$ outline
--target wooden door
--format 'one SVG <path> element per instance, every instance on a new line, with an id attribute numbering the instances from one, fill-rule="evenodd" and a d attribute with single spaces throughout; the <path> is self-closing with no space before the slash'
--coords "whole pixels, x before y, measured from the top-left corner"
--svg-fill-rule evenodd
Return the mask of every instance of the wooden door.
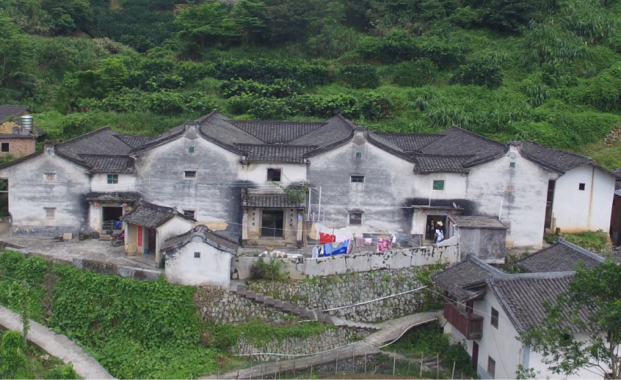
<path id="1" fill-rule="evenodd" d="M 476 343 L 478 342 L 473 341 L 472 358 L 472 365 L 474 370 L 476 371 L 477 369 L 478 360 L 479 352 L 479 345 Z"/>

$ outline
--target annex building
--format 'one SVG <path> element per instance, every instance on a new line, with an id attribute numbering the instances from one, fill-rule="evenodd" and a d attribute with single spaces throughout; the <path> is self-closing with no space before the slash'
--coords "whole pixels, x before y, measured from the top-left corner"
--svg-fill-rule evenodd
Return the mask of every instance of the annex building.
<path id="1" fill-rule="evenodd" d="M 298 122 L 233 120 L 213 111 L 208 115 L 171 129 L 156 137 L 123 135 L 107 127 L 62 143 L 47 142 L 41 150 L 0 167 L 0 178 L 8 179 L 11 233 L 51 237 L 66 232 L 87 234 L 108 233 L 114 222 L 125 218 L 126 244 L 136 251 L 146 250 L 158 254 L 166 239 L 199 224 L 248 245 L 299 245 L 317 240 L 321 231 L 335 235 L 361 236 L 383 233 L 393 234 L 415 246 L 424 244 L 426 229 L 430 219 L 444 222 L 448 237 L 453 235 L 460 216 L 496 218 L 506 233 L 506 246 L 540 248 L 545 229 L 560 228 L 563 232 L 609 229 L 616 175 L 586 157 L 532 143 L 497 142 L 456 127 L 434 134 L 377 133 L 339 116 L 320 122 Z"/>

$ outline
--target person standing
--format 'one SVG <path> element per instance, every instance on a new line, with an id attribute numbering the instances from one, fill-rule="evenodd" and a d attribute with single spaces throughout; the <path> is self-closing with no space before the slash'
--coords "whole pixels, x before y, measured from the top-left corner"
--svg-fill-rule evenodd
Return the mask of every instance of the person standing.
<path id="1" fill-rule="evenodd" d="M 427 233 L 426 239 L 430 240 L 434 240 L 434 233 L 435 223 L 433 218 L 431 219 L 430 219 L 428 224 L 427 226 L 426 235 Z"/>
<path id="2" fill-rule="evenodd" d="M 439 221 L 438 223 L 437 221 L 435 232 L 436 239 L 436 243 L 439 243 L 444 240 L 443 222 Z"/>

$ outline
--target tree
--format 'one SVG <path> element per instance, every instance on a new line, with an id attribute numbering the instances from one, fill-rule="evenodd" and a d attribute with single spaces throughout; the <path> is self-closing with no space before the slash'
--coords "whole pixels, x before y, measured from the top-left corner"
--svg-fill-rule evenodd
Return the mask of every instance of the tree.
<path id="1" fill-rule="evenodd" d="M 27 35 L 23 34 L 15 23 L 0 10 L 0 87 L 6 86 L 19 87 L 19 79 L 28 74 L 34 63 L 34 52 L 32 40 Z"/>
<path id="2" fill-rule="evenodd" d="M 521 333 L 519 338 L 525 344 L 530 345 L 533 350 L 542 354 L 545 363 L 552 372 L 568 375 L 574 374 L 580 369 L 596 371 L 615 379 L 621 378 L 621 359 L 619 349 L 621 342 L 621 266 L 610 260 L 592 269 L 588 269 L 582 263 L 576 270 L 576 274 L 570 282 L 567 291 L 559 295 L 555 304 L 545 304 L 546 314 L 543 328 L 532 328 Z M 578 339 L 574 332 L 578 331 L 587 336 L 588 340 Z"/>
<path id="3" fill-rule="evenodd" d="M 178 40 L 186 45 L 184 51 L 195 54 L 206 47 L 227 43 L 239 37 L 240 32 L 234 20 L 229 17 L 228 11 L 225 6 L 217 2 L 210 2 L 199 5 L 191 6 L 182 11 L 174 22 L 178 29 L 177 36 Z"/>

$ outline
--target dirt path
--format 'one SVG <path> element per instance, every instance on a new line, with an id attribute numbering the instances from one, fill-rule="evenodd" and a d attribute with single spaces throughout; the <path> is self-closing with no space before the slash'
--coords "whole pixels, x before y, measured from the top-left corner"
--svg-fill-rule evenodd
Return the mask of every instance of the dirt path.
<path id="1" fill-rule="evenodd" d="M 64 335 L 58 335 L 46 327 L 32 320 L 30 322 L 30 330 L 27 337 L 30 342 L 44 350 L 49 354 L 59 358 L 67 364 L 71 362 L 76 373 L 84 379 L 114 379 L 97 361 L 76 344 Z M 4 307 L 0 306 L 0 325 L 6 329 L 21 331 L 22 325 L 18 314 Z"/>

